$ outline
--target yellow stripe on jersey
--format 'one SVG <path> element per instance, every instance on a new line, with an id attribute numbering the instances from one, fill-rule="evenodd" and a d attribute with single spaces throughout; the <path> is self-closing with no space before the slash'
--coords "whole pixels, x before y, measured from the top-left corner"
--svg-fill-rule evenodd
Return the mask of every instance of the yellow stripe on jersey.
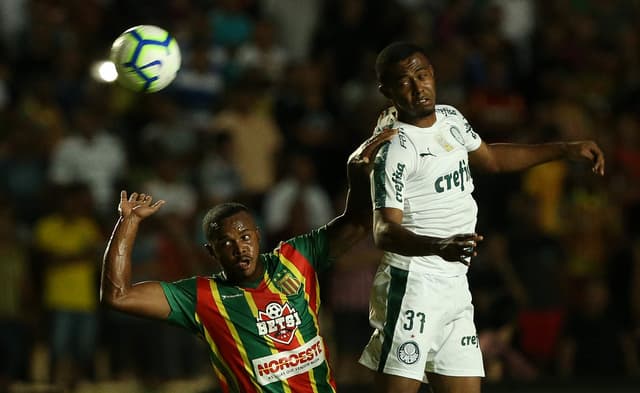
<path id="1" fill-rule="evenodd" d="M 244 295 L 248 305 L 251 310 L 252 314 L 258 316 L 258 309 L 252 296 L 250 292 L 246 291 L 245 290 Z M 274 343 L 270 340 L 265 340 L 268 344 L 270 352 L 273 354 L 280 352 L 276 348 Z M 282 385 L 285 393 L 292 393 L 290 387 L 286 381 L 282 381 Z M 270 282 L 266 276 L 265 278 L 265 282 Z"/>
<path id="2" fill-rule="evenodd" d="M 293 262 L 288 259 L 280 252 L 279 258 L 282 263 L 302 282 L 305 288 L 304 298 L 307 302 L 310 313 L 314 322 L 315 327 L 318 332 L 319 330 L 319 325 L 316 314 L 311 306 L 311 301 L 313 300 L 316 305 L 316 308 L 319 308 L 320 302 L 319 289 L 318 280 L 316 280 L 316 286 L 315 291 L 316 295 L 314 299 L 310 299 L 306 277 L 302 273 Z"/>
<path id="3" fill-rule="evenodd" d="M 251 367 L 252 362 L 248 358 L 245 348 L 235 327 L 231 321 L 228 313 L 221 299 L 217 284 L 214 280 L 210 280 L 211 291 L 215 302 L 236 344 L 237 349 L 240 354 L 244 364 L 244 367 L 248 375 L 253 375 L 253 371 Z M 255 378 L 249 378 L 257 390 L 261 392 L 262 388 L 257 382 Z"/>
<path id="4" fill-rule="evenodd" d="M 228 386 L 230 385 L 229 381 L 227 380 L 226 375 L 227 375 L 234 379 L 232 381 L 234 387 L 239 390 L 239 383 L 235 376 L 228 367 L 217 346 L 206 328 L 203 328 L 204 333 L 204 337 L 214 355 L 219 361 L 221 367 L 224 368 L 224 373 L 220 370 L 214 365 L 213 369 L 217 377 L 221 380 Z M 197 323 L 201 325 L 201 322 L 199 318 L 198 314 L 195 314 L 195 319 Z"/>
<path id="5" fill-rule="evenodd" d="M 309 313 L 312 317 L 316 331 L 320 331 L 316 313 L 313 310 L 310 305 L 309 292 L 306 290 L 307 286 L 306 278 L 293 263 L 289 260 L 280 252 L 279 257 L 280 261 L 297 277 L 300 282 L 302 282 L 305 288 L 304 297 L 308 305 Z M 318 393 L 316 380 L 312 369 L 308 372 L 310 380 L 312 383 L 314 393 Z M 318 280 L 316 280 L 316 302 L 318 308 L 320 304 Z M 328 370 L 326 383 L 330 386 L 331 372 L 327 359 L 327 366 Z M 295 335 L 299 342 L 303 343 L 304 341 L 299 329 L 297 329 Z M 271 291 L 278 293 L 278 291 L 270 280 L 268 282 L 268 286 Z M 284 302 L 286 301 L 286 297 L 284 295 L 280 295 Z"/>

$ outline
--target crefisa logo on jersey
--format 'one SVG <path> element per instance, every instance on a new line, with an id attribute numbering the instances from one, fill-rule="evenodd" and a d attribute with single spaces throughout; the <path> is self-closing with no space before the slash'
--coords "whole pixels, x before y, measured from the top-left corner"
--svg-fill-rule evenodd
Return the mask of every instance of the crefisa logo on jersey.
<path id="1" fill-rule="evenodd" d="M 396 169 L 393 173 L 391 179 L 394 184 L 395 192 L 396 190 L 395 197 L 398 202 L 403 202 L 402 193 L 403 187 L 404 189 L 404 184 L 402 180 L 403 173 L 405 168 L 405 164 L 398 162 Z"/>
<path id="2" fill-rule="evenodd" d="M 284 344 L 290 344 L 301 321 L 297 311 L 286 302 L 283 305 L 277 302 L 272 302 L 267 304 L 264 311 L 259 310 L 256 324 L 259 336 L 266 336 L 276 342 Z"/>

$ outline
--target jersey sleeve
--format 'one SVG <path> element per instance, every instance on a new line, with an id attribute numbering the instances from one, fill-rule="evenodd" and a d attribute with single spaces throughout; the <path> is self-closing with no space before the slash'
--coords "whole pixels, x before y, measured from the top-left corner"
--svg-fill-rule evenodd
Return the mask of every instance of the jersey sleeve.
<path id="1" fill-rule="evenodd" d="M 196 277 L 173 282 L 160 282 L 166 298 L 170 306 L 171 311 L 168 317 L 168 322 L 175 325 L 185 328 L 195 333 L 200 333 L 200 326 L 196 320 L 197 288 Z"/>
<path id="2" fill-rule="evenodd" d="M 475 132 L 473 128 L 469 122 L 461 112 L 455 108 L 451 106 L 446 106 L 456 112 L 456 117 L 462 126 L 462 129 L 464 145 L 469 153 L 476 150 L 481 146 L 482 141 L 479 135 Z"/>
<path id="3" fill-rule="evenodd" d="M 317 271 L 321 271 L 326 270 L 333 265 L 334 259 L 330 257 L 329 250 L 329 245 L 326 226 L 323 226 L 306 234 L 295 237 L 285 242 L 292 247 L 307 260 L 310 265 Z"/>
<path id="4" fill-rule="evenodd" d="M 407 139 L 401 131 L 388 143 L 381 147 L 374 161 L 374 167 L 372 177 L 372 194 L 374 209 L 387 208 L 392 208 L 403 209 L 406 189 L 407 179 L 410 173 L 414 171 L 416 164 L 415 158 L 417 153 L 414 147 Z"/>

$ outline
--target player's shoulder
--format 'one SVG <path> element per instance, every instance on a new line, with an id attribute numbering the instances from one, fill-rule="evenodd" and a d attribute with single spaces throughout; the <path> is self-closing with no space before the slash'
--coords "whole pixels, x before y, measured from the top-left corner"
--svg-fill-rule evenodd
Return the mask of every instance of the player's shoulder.
<path id="1" fill-rule="evenodd" d="M 435 109 L 436 113 L 444 116 L 445 117 L 463 117 L 462 113 L 456 108 L 454 106 L 446 104 L 436 104 Z"/>
<path id="2" fill-rule="evenodd" d="M 406 157 L 408 153 L 416 153 L 415 143 L 413 139 L 416 135 L 412 135 L 411 129 L 404 124 L 395 123 L 393 127 L 398 130 L 398 133 L 391 138 L 389 142 L 384 143 L 377 154 L 378 157 L 384 157 L 398 155 Z"/>

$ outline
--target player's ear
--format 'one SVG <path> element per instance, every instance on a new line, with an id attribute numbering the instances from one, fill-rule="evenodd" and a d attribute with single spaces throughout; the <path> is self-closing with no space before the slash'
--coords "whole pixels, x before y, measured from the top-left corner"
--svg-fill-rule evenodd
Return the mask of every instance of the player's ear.
<path id="1" fill-rule="evenodd" d="M 204 247 L 207 251 L 209 255 L 215 259 L 215 253 L 213 248 L 209 242 L 203 244 Z"/>
<path id="2" fill-rule="evenodd" d="M 391 99 L 390 92 L 388 88 L 382 83 L 378 83 L 378 89 L 386 98 Z"/>

